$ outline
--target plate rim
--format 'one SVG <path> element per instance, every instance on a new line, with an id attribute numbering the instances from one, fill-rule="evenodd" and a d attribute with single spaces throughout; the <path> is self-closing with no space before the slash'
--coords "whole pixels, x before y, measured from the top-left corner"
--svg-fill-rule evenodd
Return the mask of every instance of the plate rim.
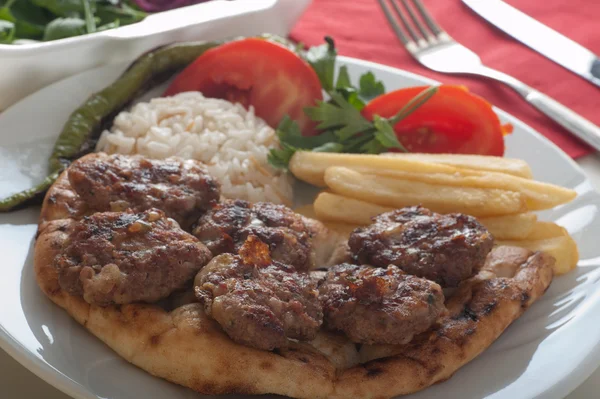
<path id="1" fill-rule="evenodd" d="M 37 356 L 6 331 L 2 324 L 0 324 L 0 348 L 20 364 L 39 378 L 60 391 L 76 399 L 99 399 L 99 397 Z M 600 365 L 600 340 L 595 343 L 595 348 L 585 356 L 573 370 L 560 379 L 555 381 L 536 396 L 530 398 L 557 399 L 563 398 L 574 390 L 593 374 Z M 586 182 L 591 184 L 590 180 L 581 167 L 561 149 L 547 138 L 527 124 L 516 117 L 494 106 L 495 110 L 501 118 L 506 119 L 534 136 L 537 140 L 548 148 L 553 150 Z M 410 71 L 374 62 L 346 56 L 338 56 L 335 63 L 352 64 L 369 69 L 385 71 L 403 77 L 421 81 L 427 84 L 441 84 L 441 82 Z M 0 116 L 11 111 L 22 103 L 37 95 L 40 91 L 51 90 L 71 79 L 76 80 L 81 75 L 88 73 L 93 74 L 102 69 L 115 68 L 119 65 L 125 67 L 128 63 L 117 64 L 100 66 L 65 78 L 55 82 L 27 96 L 4 110 Z M 599 194 L 594 188 L 595 193 Z"/>

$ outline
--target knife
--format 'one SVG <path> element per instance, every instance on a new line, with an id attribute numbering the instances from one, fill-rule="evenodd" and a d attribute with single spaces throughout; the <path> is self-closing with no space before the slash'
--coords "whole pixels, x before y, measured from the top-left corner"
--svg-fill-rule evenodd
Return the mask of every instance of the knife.
<path id="1" fill-rule="evenodd" d="M 551 60 L 600 87 L 600 58 L 589 50 L 554 30 L 539 22 L 504 2 L 500 0 L 462 0 L 466 5 L 490 23 Z"/>

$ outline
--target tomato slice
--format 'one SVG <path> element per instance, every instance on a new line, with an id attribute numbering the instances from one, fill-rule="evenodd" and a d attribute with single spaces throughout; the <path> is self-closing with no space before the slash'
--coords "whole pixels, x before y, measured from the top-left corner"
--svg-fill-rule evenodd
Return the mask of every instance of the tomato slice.
<path id="1" fill-rule="evenodd" d="M 231 42 L 209 50 L 200 56 L 179 74 L 164 93 L 168 96 L 187 91 L 200 91 L 207 97 L 219 98 L 240 103 L 247 108 L 252 105 L 257 115 L 262 118 L 272 127 L 276 127 L 285 115 L 297 121 L 304 135 L 315 135 L 314 124 L 303 112 L 303 108 L 315 105 L 316 100 L 322 100 L 322 90 L 318 76 L 309 64 L 288 49 L 278 44 L 265 40 L 253 38 L 248 38 Z"/>
<path id="2" fill-rule="evenodd" d="M 504 141 L 504 135 L 512 131 L 512 125 L 501 125 L 498 117 L 489 103 L 480 97 L 469 92 L 467 88 L 463 86 L 441 85 L 436 93 L 424 104 L 407 117 L 397 123 L 394 127 L 395 132 L 400 142 L 411 152 L 477 154 L 502 156 L 505 150 Z M 426 86 L 402 89 L 388 93 L 376 98 L 367 104 L 362 112 L 367 119 L 372 120 L 374 115 L 389 118 L 393 116 L 414 97 L 428 87 Z"/>

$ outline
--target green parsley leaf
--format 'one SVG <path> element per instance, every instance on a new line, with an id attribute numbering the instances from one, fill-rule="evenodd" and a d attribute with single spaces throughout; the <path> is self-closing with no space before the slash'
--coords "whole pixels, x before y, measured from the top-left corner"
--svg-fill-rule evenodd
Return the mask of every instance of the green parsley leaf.
<path id="1" fill-rule="evenodd" d="M 268 162 L 275 168 L 287 169 L 290 160 L 294 153 L 299 150 L 311 150 L 324 152 L 323 147 L 329 144 L 335 144 L 336 137 L 333 131 L 327 131 L 317 136 L 302 136 L 300 129 L 297 123 L 286 115 L 280 123 L 276 131 L 279 139 L 281 148 L 270 150 L 268 157 Z M 326 148 L 332 148 L 331 146 Z"/>
<path id="2" fill-rule="evenodd" d="M 325 144 L 316 148 L 312 149 L 312 151 L 317 152 L 333 152 L 338 153 L 343 152 L 344 148 L 343 144 L 333 142 L 329 142 Z"/>
<path id="3" fill-rule="evenodd" d="M 303 136 L 297 123 L 286 115 L 280 123 L 276 130 L 276 132 L 281 143 L 285 143 L 289 146 L 302 149 L 312 149 L 336 140 L 335 134 L 331 131 L 327 131 L 317 136 Z"/>
<path id="4" fill-rule="evenodd" d="M 369 71 L 360 77 L 359 85 L 359 89 L 358 93 L 363 101 L 367 102 L 376 97 L 385 93 L 385 88 L 382 82 L 377 80 L 374 74 Z"/>
<path id="5" fill-rule="evenodd" d="M 281 149 L 271 149 L 267 158 L 269 164 L 275 168 L 282 169 L 287 169 L 290 161 L 292 157 L 297 150 L 296 148 L 283 144 Z"/>
<path id="6" fill-rule="evenodd" d="M 396 148 L 401 150 L 404 152 L 408 152 L 405 148 L 399 141 L 392 126 L 388 120 L 378 115 L 374 115 L 373 123 L 377 131 L 375 133 L 375 139 L 385 148 Z"/>
<path id="7" fill-rule="evenodd" d="M 372 127 L 371 122 L 364 118 L 359 111 L 344 99 L 342 94 L 335 92 L 331 92 L 332 102 L 318 102 L 316 107 L 305 108 L 305 113 L 312 120 L 319 123 L 317 128 L 323 130 L 334 129 L 338 139 L 343 141 L 364 130 Z"/>
<path id="8" fill-rule="evenodd" d="M 329 37 L 325 37 L 326 43 L 320 46 L 311 47 L 306 54 L 306 61 L 310 64 L 317 74 L 324 90 L 330 92 L 333 88 L 335 65 L 335 61 L 337 53 L 333 39 Z"/>
<path id="9" fill-rule="evenodd" d="M 343 89 L 350 88 L 354 89 L 352 85 L 348 71 L 347 66 L 341 66 L 338 73 L 338 78 L 336 84 L 336 89 Z"/>
<path id="10" fill-rule="evenodd" d="M 422 91 L 416 96 L 409 101 L 406 105 L 401 108 L 395 116 L 389 119 L 389 123 L 393 126 L 401 120 L 405 118 L 416 110 L 420 107 L 426 102 L 438 91 L 439 87 L 437 86 L 430 86 Z"/>
<path id="11" fill-rule="evenodd" d="M 378 140 L 372 140 L 361 146 L 360 151 L 361 153 L 374 154 L 378 154 L 385 151 L 386 147 L 381 144 Z"/>
<path id="12" fill-rule="evenodd" d="M 337 88 L 335 91 L 343 96 L 346 101 L 354 107 L 357 111 L 361 111 L 364 108 L 365 104 L 360 98 L 356 90 L 352 87 L 345 87 L 343 88 Z"/>

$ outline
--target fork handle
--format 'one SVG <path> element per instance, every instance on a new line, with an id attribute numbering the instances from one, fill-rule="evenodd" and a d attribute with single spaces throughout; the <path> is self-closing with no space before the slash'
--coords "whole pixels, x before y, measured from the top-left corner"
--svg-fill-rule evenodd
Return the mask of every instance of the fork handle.
<path id="1" fill-rule="evenodd" d="M 505 83 L 519 94 L 528 102 L 540 111 L 582 140 L 600 152 L 600 127 L 548 96 L 511 76 L 484 66 L 480 72 L 480 74 Z"/>

